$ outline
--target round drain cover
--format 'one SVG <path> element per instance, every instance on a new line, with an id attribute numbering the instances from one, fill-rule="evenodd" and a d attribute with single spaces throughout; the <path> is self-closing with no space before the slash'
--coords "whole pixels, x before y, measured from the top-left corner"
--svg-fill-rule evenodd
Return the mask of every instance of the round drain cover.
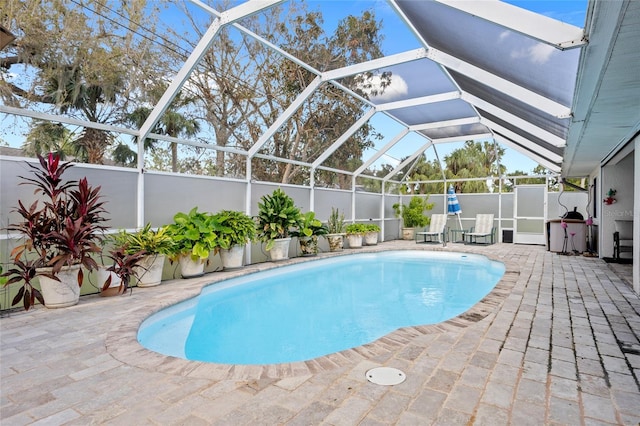
<path id="1" fill-rule="evenodd" d="M 402 383 L 406 378 L 405 373 L 398 369 L 389 367 L 379 367 L 368 370 L 366 373 L 367 380 L 375 384 L 382 385 L 394 385 Z"/>

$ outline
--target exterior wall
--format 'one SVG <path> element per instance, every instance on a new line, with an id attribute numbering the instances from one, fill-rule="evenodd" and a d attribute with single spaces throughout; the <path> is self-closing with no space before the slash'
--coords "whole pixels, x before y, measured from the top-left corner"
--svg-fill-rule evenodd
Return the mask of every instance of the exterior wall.
<path id="1" fill-rule="evenodd" d="M 601 173 L 600 198 L 598 201 L 601 206 L 599 225 L 600 239 L 600 257 L 613 257 L 613 234 L 615 231 L 615 220 L 622 219 L 630 220 L 634 218 L 634 183 L 632 177 L 634 174 L 634 154 L 631 153 L 613 164 L 609 164 L 603 167 Z M 610 205 L 603 204 L 603 200 L 610 189 L 616 190 L 615 203 Z"/>
<path id="2" fill-rule="evenodd" d="M 634 242 L 633 249 L 633 256 L 634 260 L 632 268 L 633 284 L 634 291 L 640 295 L 640 136 L 635 138 L 634 160 L 635 164 L 633 173 L 634 191 L 634 213 L 633 217 L 634 223 L 634 231 L 633 238 Z"/>
<path id="3" fill-rule="evenodd" d="M 596 187 L 598 197 L 595 201 L 594 206 L 596 217 L 594 221 L 598 226 L 599 230 L 600 250 L 600 257 L 608 257 L 613 255 L 613 233 L 615 229 L 615 220 L 620 219 L 633 220 L 633 250 L 630 254 L 633 258 L 632 271 L 633 290 L 640 295 L 640 166 L 640 136 L 636 136 L 627 146 L 623 147 L 619 153 L 607 164 L 591 174 L 590 180 L 593 184 L 593 179 L 599 179 L 599 183 Z M 616 204 L 605 205 L 603 200 L 611 187 L 616 190 Z M 628 257 L 630 253 L 623 253 L 620 255 Z"/>

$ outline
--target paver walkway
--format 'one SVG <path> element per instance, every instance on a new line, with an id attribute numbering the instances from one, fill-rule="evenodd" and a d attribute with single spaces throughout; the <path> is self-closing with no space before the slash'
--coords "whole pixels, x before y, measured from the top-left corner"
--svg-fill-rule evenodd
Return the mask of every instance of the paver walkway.
<path id="1" fill-rule="evenodd" d="M 134 289 L 132 295 L 115 298 L 83 297 L 78 305 L 56 311 L 39 307 L 28 312 L 16 312 L 0 319 L 1 343 L 0 422 L 3 426 L 28 424 L 199 425 L 430 425 L 539 425 L 544 424 L 589 425 L 640 424 L 640 299 L 599 259 L 550 254 L 543 247 L 500 244 L 485 247 L 450 244 L 445 250 L 477 252 L 506 263 L 508 272 L 496 291 L 470 313 L 440 326 L 406 328 L 361 348 L 306 363 L 247 368 L 199 363 L 161 356 L 139 347 L 134 334 L 141 320 L 160 307 L 198 293 L 203 283 L 233 274 L 216 272 L 203 279 L 170 281 L 154 288 Z M 379 386 L 365 380 L 366 370 L 383 365 L 402 369 L 408 380 L 396 386 Z M 412 242 L 393 241 L 371 248 L 442 250 L 439 246 L 417 245 Z M 253 265 L 241 274 L 274 265 Z"/>

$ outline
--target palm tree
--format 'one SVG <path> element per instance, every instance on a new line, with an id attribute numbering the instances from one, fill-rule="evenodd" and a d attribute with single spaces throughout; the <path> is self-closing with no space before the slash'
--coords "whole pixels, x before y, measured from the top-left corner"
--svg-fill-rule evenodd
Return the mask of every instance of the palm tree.
<path id="1" fill-rule="evenodd" d="M 69 129 L 60 123 L 55 123 L 47 121 L 35 120 L 31 126 L 24 142 L 21 148 L 27 156 L 32 156 L 43 155 L 50 152 L 58 154 L 63 161 L 68 155 L 73 153 L 72 140 L 72 134 Z"/>
<path id="2" fill-rule="evenodd" d="M 159 121 L 158 124 L 162 130 L 162 134 L 174 137 L 190 137 L 196 135 L 200 129 L 200 125 L 196 119 L 186 117 L 186 116 L 176 111 L 171 110 L 167 110 Z M 172 142 L 171 144 L 172 160 L 172 171 L 177 173 L 177 144 Z"/>
<path id="3" fill-rule="evenodd" d="M 94 82 L 89 83 L 83 72 L 81 67 L 70 65 L 58 67 L 57 72 L 47 77 L 44 83 L 44 102 L 55 104 L 60 113 L 65 114 L 71 111 L 79 112 L 86 120 L 99 123 L 106 123 L 112 112 L 106 105 L 114 103 L 118 92 L 123 86 L 122 80 L 104 79 L 106 80 L 93 79 Z M 102 164 L 106 148 L 113 142 L 113 136 L 108 132 L 92 128 L 85 128 L 78 138 L 73 141 L 74 150 L 79 157 L 85 157 L 89 163 Z M 94 81 L 101 81 L 99 84 Z"/>
<path id="4" fill-rule="evenodd" d="M 160 134 L 175 137 L 190 137 L 196 135 L 200 130 L 200 125 L 198 121 L 185 115 L 178 111 L 179 108 L 184 107 L 193 103 L 195 99 L 182 97 L 179 93 L 152 129 L 152 133 Z M 149 116 L 152 110 L 147 107 L 139 107 L 126 116 L 126 121 L 138 127 L 142 126 Z M 176 143 L 171 142 L 172 164 L 172 172 L 178 172 L 178 148 Z M 145 149 L 153 148 L 157 140 L 150 138 L 146 138 L 144 142 Z M 137 142 L 137 138 L 133 139 Z"/>

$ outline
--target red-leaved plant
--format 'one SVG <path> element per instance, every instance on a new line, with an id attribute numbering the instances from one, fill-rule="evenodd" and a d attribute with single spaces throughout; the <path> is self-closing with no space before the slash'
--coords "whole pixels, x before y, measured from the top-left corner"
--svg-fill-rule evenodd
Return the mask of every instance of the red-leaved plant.
<path id="1" fill-rule="evenodd" d="M 44 304 L 43 298 L 39 291 L 31 285 L 31 280 L 38 275 L 44 275 L 57 280 L 56 275 L 64 266 L 80 265 L 90 271 L 99 267 L 91 254 L 102 252 L 99 246 L 103 239 L 105 215 L 104 203 L 101 199 L 99 186 L 94 188 L 89 185 L 86 179 L 64 181 L 62 177 L 64 172 L 73 165 L 67 162 L 60 162 L 59 155 L 51 153 L 47 157 L 38 156 L 39 165 L 27 164 L 31 169 L 33 177 L 20 176 L 21 184 L 31 185 L 35 187 L 34 193 L 41 198 L 27 207 L 21 200 L 13 211 L 22 217 L 22 222 L 10 224 L 7 229 L 21 233 L 24 238 L 21 244 L 14 248 L 11 253 L 14 264 L 3 276 L 9 277 L 4 286 L 19 283 L 23 285 L 14 299 L 12 305 L 19 303 L 21 298 L 27 311 L 37 300 Z M 77 280 L 80 287 L 83 282 L 83 271 L 80 267 Z M 44 272 L 35 268 L 50 267 L 50 271 Z"/>
<path id="2" fill-rule="evenodd" d="M 136 269 L 139 265 L 140 262 L 147 253 L 146 251 L 142 250 L 135 252 L 129 253 L 127 246 L 120 246 L 111 250 L 107 256 L 113 263 L 107 270 L 108 271 L 112 272 L 121 279 L 119 289 L 119 293 L 122 293 L 128 289 L 129 289 L 131 280 L 136 274 Z M 101 291 L 105 291 L 111 286 L 112 278 L 110 273 L 108 277 L 102 285 Z"/>

